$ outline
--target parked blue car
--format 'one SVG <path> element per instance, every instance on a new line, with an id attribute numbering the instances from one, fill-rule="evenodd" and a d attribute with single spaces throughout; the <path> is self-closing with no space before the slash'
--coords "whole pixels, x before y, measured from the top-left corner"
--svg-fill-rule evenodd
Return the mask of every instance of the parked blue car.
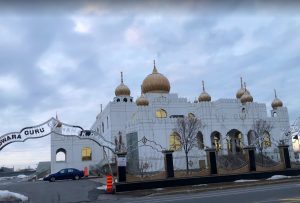
<path id="1" fill-rule="evenodd" d="M 77 169 L 71 168 L 65 168 L 67 169 L 63 169 L 56 173 L 52 174 L 49 175 L 43 178 L 44 181 L 48 181 L 53 182 L 57 180 L 71 179 L 78 180 L 84 176 L 84 175 L 83 171 Z"/>

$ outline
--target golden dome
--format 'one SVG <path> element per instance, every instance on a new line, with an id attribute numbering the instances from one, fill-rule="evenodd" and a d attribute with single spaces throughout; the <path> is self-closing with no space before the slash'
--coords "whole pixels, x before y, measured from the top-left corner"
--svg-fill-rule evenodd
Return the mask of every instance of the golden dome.
<path id="1" fill-rule="evenodd" d="M 253 98 L 250 93 L 246 88 L 246 83 L 244 83 L 244 93 L 240 99 L 242 104 L 249 102 L 253 102 Z"/>
<path id="2" fill-rule="evenodd" d="M 204 102 L 205 101 L 210 102 L 211 101 L 211 97 L 205 90 L 204 81 L 202 81 L 202 84 L 203 90 L 199 97 L 198 98 L 199 103 L 200 102 Z"/>
<path id="3" fill-rule="evenodd" d="M 272 103 L 272 107 L 273 109 L 277 109 L 278 107 L 282 107 L 283 106 L 283 102 L 279 99 L 278 100 L 276 90 L 274 90 L 275 94 L 275 97 Z"/>
<path id="4" fill-rule="evenodd" d="M 154 63 L 154 67 L 151 75 L 150 73 L 144 80 L 142 84 L 142 92 L 145 93 L 169 93 L 170 91 L 170 84 L 168 79 L 163 75 L 159 73 L 158 72 L 155 65 L 155 60 Z"/>
<path id="5" fill-rule="evenodd" d="M 121 71 L 121 83 L 115 90 L 115 95 L 118 96 L 130 96 L 130 90 L 123 82 L 123 74 Z"/>
<path id="6" fill-rule="evenodd" d="M 237 99 L 241 99 L 242 95 L 243 97 L 244 91 L 245 93 L 245 88 L 243 86 L 243 82 L 242 77 L 240 78 L 241 82 L 241 88 L 237 91 L 236 96 Z M 251 93 L 247 90 L 246 90 L 248 93 L 249 94 Z"/>
<path id="7" fill-rule="evenodd" d="M 141 95 L 136 101 L 137 106 L 148 106 L 149 104 L 149 102 L 147 98 L 146 99 L 144 95 L 141 91 Z"/>

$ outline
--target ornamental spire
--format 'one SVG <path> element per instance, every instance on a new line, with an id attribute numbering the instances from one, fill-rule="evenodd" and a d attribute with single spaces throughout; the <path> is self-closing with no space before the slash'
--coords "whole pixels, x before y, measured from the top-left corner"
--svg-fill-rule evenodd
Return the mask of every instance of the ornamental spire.
<path id="1" fill-rule="evenodd" d="M 151 73 L 158 73 L 157 69 L 156 68 L 155 60 L 152 62 L 154 63 L 153 72 Z"/>
<path id="2" fill-rule="evenodd" d="M 121 70 L 121 83 L 123 83 L 123 72 Z"/>
<path id="3" fill-rule="evenodd" d="M 205 92 L 205 85 L 203 80 L 202 79 L 202 84 L 203 92 Z"/>
<path id="4" fill-rule="evenodd" d="M 277 98 L 277 94 L 276 89 L 274 89 L 275 97 L 276 98 Z"/>
<path id="5" fill-rule="evenodd" d="M 241 84 L 241 88 L 243 88 L 243 80 L 241 76 L 240 78 Z"/>

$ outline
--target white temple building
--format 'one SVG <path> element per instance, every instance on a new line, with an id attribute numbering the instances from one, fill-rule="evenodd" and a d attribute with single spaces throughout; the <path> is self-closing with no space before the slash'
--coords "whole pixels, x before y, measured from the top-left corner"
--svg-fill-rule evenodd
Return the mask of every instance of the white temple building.
<path id="1" fill-rule="evenodd" d="M 121 73 L 121 83 L 115 90 L 115 96 L 97 116 L 95 121 L 91 129 L 98 132 L 108 140 L 114 142 L 122 137 L 123 143 L 128 150 L 127 163 L 128 167 L 134 170 L 142 159 L 146 159 L 151 161 L 152 170 L 163 170 L 163 163 L 162 159 L 163 155 L 159 150 L 164 149 L 171 149 L 175 151 L 173 155 L 174 159 L 174 168 L 181 168 L 186 165 L 181 159 L 184 155 L 180 145 L 177 140 L 179 135 L 174 132 L 175 125 L 178 118 L 190 116 L 200 119 L 203 127 L 198 133 L 197 138 L 199 141 L 197 147 L 194 147 L 190 154 L 191 168 L 199 168 L 199 159 L 205 155 L 204 149 L 208 147 L 214 147 L 221 154 L 231 153 L 235 154 L 241 152 L 242 147 L 252 144 L 253 128 L 253 123 L 260 119 L 267 121 L 272 125 L 271 131 L 265 133 L 265 150 L 270 153 L 278 151 L 277 145 L 283 134 L 282 129 L 288 129 L 290 125 L 288 111 L 276 94 L 274 99 L 271 105 L 272 109 L 268 117 L 266 104 L 253 101 L 251 94 L 241 80 L 241 86 L 233 99 L 219 99 L 213 100 L 206 90 L 203 81 L 203 89 L 199 96 L 197 101 L 191 102 L 186 98 L 179 97 L 177 93 L 170 93 L 171 86 L 168 79 L 163 74 L 159 73 L 154 63 L 153 71 L 143 80 L 141 96 L 134 101 L 129 88 L 124 84 L 123 77 Z M 115 158 L 112 152 L 107 149 L 104 154 L 104 149 L 92 141 L 75 138 L 62 138 L 53 134 L 51 138 L 51 164 L 52 172 L 56 172 L 62 168 L 71 167 L 82 169 L 101 162 L 105 163 L 106 152 L 109 161 L 114 162 Z M 150 146 L 141 146 L 143 137 L 147 139 Z M 56 160 L 59 153 L 65 154 L 62 159 Z"/>

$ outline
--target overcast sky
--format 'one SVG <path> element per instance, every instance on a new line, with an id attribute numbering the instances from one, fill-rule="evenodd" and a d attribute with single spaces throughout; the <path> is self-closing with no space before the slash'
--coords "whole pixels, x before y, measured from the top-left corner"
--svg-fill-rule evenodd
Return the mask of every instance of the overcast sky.
<path id="1" fill-rule="evenodd" d="M 140 95 L 140 86 L 143 80 L 152 70 L 152 60 L 156 60 L 158 71 L 164 74 L 170 80 L 172 92 L 193 101 L 201 92 L 201 80 L 205 81 L 207 90 L 214 100 L 221 98 L 235 98 L 236 91 L 241 87 L 239 77 L 243 76 L 252 95 L 257 102 L 266 103 L 269 111 L 274 97 L 273 88 L 277 89 L 278 95 L 288 109 L 291 122 L 300 116 L 299 76 L 300 72 L 300 19 L 299 4 L 292 1 L 265 3 L 258 1 L 219 1 L 223 3 L 210 3 L 210 1 L 162 1 L 133 1 L 129 3 L 121 1 L 112 4 L 107 1 L 96 2 L 88 1 L 71 1 L 46 3 L 30 2 L 20 5 L 17 1 L 5 4 L 1 3 L 0 14 L 0 135 L 13 131 L 18 131 L 24 127 L 39 124 L 58 113 L 60 119 L 66 123 L 81 125 L 85 128 L 90 128 L 100 110 L 100 104 L 105 105 L 114 98 L 114 89 L 120 82 L 120 71 L 124 71 L 124 81 L 130 88 L 134 98 Z M 9 145 L 0 152 L 0 166 L 33 166 L 39 161 L 50 160 L 50 137 Z"/>

